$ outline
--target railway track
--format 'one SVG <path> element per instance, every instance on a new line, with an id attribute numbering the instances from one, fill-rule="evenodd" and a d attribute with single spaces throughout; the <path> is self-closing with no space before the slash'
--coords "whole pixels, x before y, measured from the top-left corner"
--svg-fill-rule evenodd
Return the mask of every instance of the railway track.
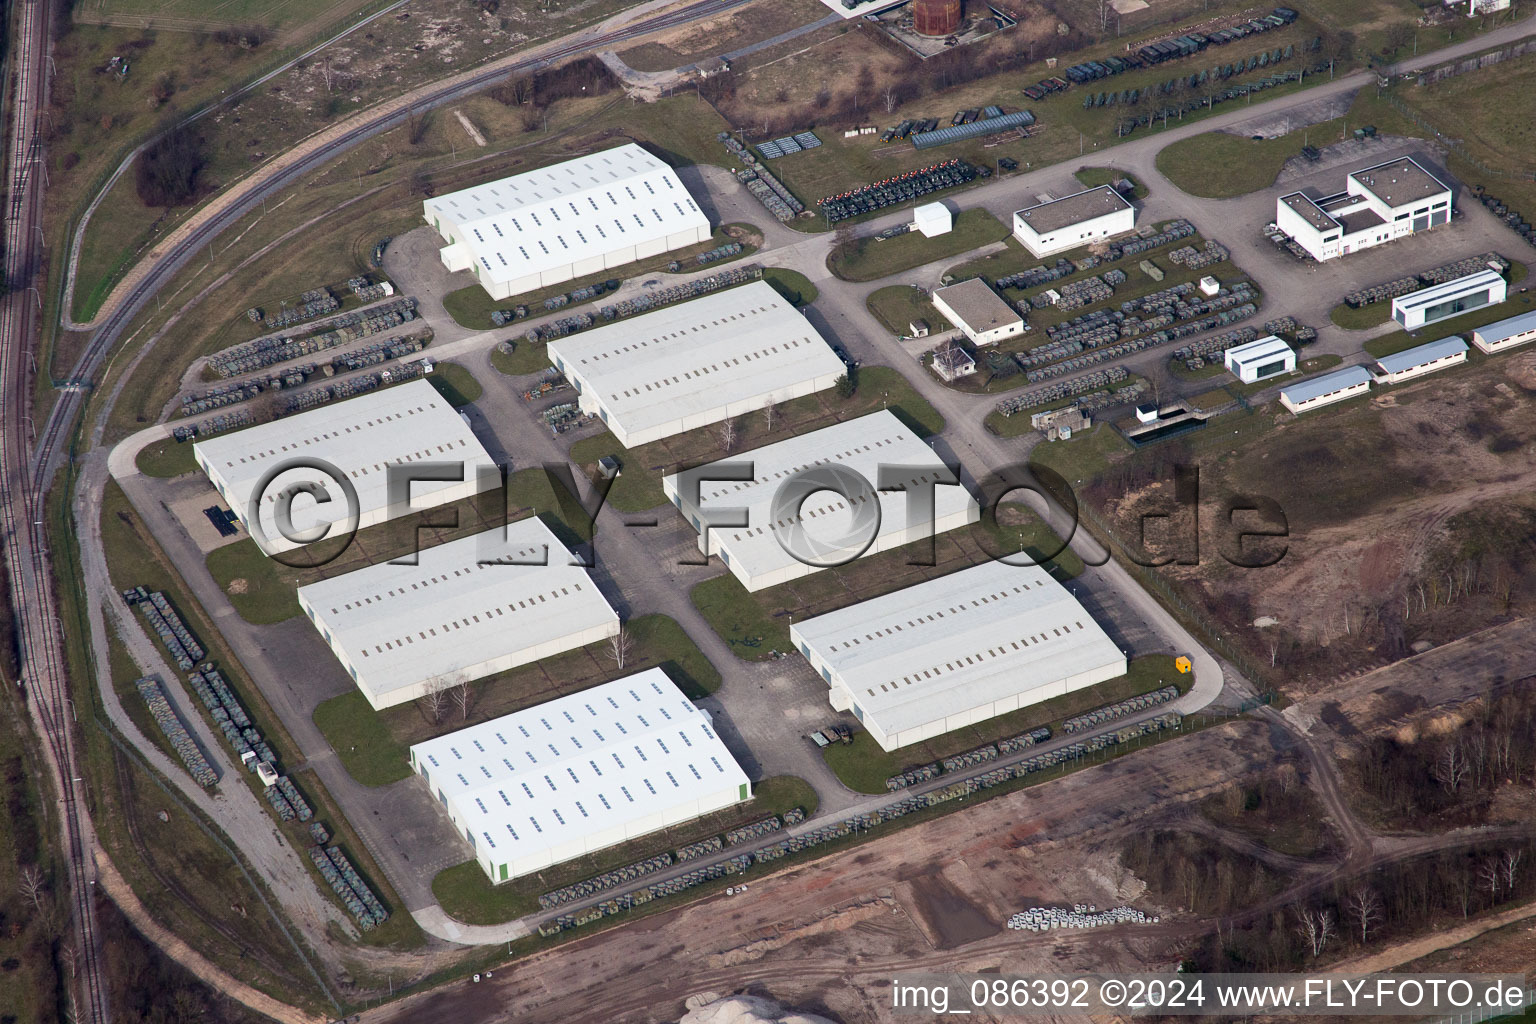
<path id="1" fill-rule="evenodd" d="M 28 471 L 29 401 L 34 336 L 33 283 L 39 263 L 31 243 L 41 226 L 42 191 L 36 171 L 43 156 L 39 116 L 47 100 L 46 60 L 50 41 L 48 9 L 44 0 L 27 0 L 17 8 L 13 50 L 16 73 L 9 148 L 12 193 L 7 209 L 4 274 L 10 289 L 0 302 L 0 453 L 0 525 L 13 592 L 23 686 L 28 686 L 29 706 L 44 743 L 45 756 L 56 777 L 67 872 L 66 883 L 78 954 L 78 997 L 71 993 L 71 1007 L 78 1020 L 107 1024 L 111 1014 L 102 970 L 91 873 L 94 835 L 78 782 L 81 778 L 73 730 L 74 714 L 64 665 L 62 625 L 57 615 L 46 543 L 45 491 Z"/>

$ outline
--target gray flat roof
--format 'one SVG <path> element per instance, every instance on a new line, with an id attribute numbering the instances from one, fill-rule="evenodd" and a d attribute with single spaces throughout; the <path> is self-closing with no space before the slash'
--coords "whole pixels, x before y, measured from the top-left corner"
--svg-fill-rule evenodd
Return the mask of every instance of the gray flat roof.
<path id="1" fill-rule="evenodd" d="M 1370 229 L 1385 223 L 1384 219 L 1373 210 L 1368 208 L 1341 215 L 1338 219 L 1347 233 L 1351 234 Z"/>
<path id="2" fill-rule="evenodd" d="M 1448 187 L 1409 156 L 1354 172 L 1349 176 L 1391 208 L 1396 208 L 1408 205 L 1447 191 Z"/>
<path id="3" fill-rule="evenodd" d="M 1492 344 L 1536 328 L 1536 310 L 1519 315 L 1476 328 L 1473 333 L 1486 344 Z"/>
<path id="4" fill-rule="evenodd" d="M 1281 197 L 1281 201 L 1310 224 L 1315 230 L 1324 231 L 1340 226 L 1338 222 L 1313 201 L 1301 193 L 1297 192 Z"/>
<path id="5" fill-rule="evenodd" d="M 975 278 L 936 290 L 933 297 L 941 299 L 964 324 L 973 330 L 981 332 L 992 330 L 1007 324 L 1022 322 L 1022 316 L 1006 301 L 1002 298 L 982 279 Z"/>
<path id="6" fill-rule="evenodd" d="M 1283 354 L 1293 355 L 1294 352 L 1287 343 L 1273 334 L 1229 349 L 1226 354 L 1229 362 L 1241 365 L 1267 360 Z"/>
<path id="7" fill-rule="evenodd" d="M 1452 336 L 1383 357 L 1377 361 L 1382 370 L 1387 373 L 1397 373 L 1447 356 L 1468 352 L 1468 344 L 1460 336 Z"/>
<path id="8" fill-rule="evenodd" d="M 1502 274 L 1490 269 L 1481 271 L 1438 284 L 1429 286 L 1393 299 L 1393 310 L 1409 310 L 1491 286 L 1503 280 Z"/>
<path id="9" fill-rule="evenodd" d="M 1354 366 L 1342 370 L 1308 379 L 1282 389 L 1281 396 L 1292 403 L 1298 404 L 1344 388 L 1370 382 L 1372 378 L 1368 370 L 1361 366 Z"/>
<path id="10" fill-rule="evenodd" d="M 1110 186 L 1106 185 L 1019 210 L 1016 214 L 1038 233 L 1044 234 L 1124 209 L 1130 209 L 1131 205 Z"/>

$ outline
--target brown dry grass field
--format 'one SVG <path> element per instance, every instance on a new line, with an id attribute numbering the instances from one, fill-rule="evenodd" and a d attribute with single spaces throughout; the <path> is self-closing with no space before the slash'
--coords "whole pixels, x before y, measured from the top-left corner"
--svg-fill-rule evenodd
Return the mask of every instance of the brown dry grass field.
<path id="1" fill-rule="evenodd" d="M 1293 696 L 1317 691 L 1340 673 L 1403 657 L 1420 642 L 1438 645 L 1536 608 L 1528 540 L 1536 523 L 1532 489 L 1536 476 L 1536 432 L 1527 413 L 1536 390 L 1536 351 L 1489 358 L 1297 418 L 1272 402 L 1249 416 L 1233 414 L 1186 438 L 1133 454 L 1116 454 L 1085 490 L 1089 502 L 1108 511 L 1121 537 L 1134 537 L 1141 515 L 1167 511 L 1173 518 L 1149 526 L 1149 553 L 1191 559 L 1194 518 L 1172 502 L 1172 466 L 1183 463 L 1200 469 L 1200 565 L 1171 565 L 1159 571 L 1229 639 L 1246 648 L 1253 663 L 1273 668 L 1274 680 Z M 1280 505 L 1289 531 L 1281 561 L 1268 568 L 1237 568 L 1218 551 L 1224 500 L 1231 495 L 1266 496 Z M 1252 624 L 1263 616 L 1277 621 L 1261 628 Z"/>

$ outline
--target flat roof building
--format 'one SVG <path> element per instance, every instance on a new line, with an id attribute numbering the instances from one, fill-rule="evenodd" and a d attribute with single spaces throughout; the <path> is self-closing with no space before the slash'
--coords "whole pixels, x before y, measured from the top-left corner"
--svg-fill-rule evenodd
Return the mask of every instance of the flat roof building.
<path id="1" fill-rule="evenodd" d="M 710 239 L 710 224 L 673 169 L 637 145 L 632 143 L 424 200 L 424 218 L 446 242 L 439 255 L 449 271 L 470 270 L 492 299 L 502 299 L 621 266 Z"/>
<path id="2" fill-rule="evenodd" d="M 1392 317 L 1406 330 L 1411 331 L 1485 306 L 1503 302 L 1507 295 L 1507 283 L 1502 275 L 1491 268 L 1428 287 L 1392 299 Z"/>
<path id="3" fill-rule="evenodd" d="M 1371 372 L 1361 366 L 1353 366 L 1345 369 L 1311 378 L 1286 387 L 1280 392 L 1280 401 L 1293 413 L 1299 413 L 1351 398 L 1367 392 L 1372 382 Z"/>
<path id="4" fill-rule="evenodd" d="M 359 530 L 398 516 L 463 499 L 502 483 L 495 463 L 467 424 L 427 380 L 417 380 L 241 430 L 193 443 L 194 459 L 265 554 L 274 555 L 343 532 L 354 510 Z M 388 483 L 391 467 L 423 466 L 443 462 L 463 471 L 461 481 L 421 481 L 410 484 L 410 507 L 391 510 Z M 296 464 L 301 460 L 319 460 L 335 468 L 357 494 L 353 511 L 340 482 L 324 469 Z M 279 498 L 291 514 L 291 529 L 278 526 Z"/>
<path id="5" fill-rule="evenodd" d="M 1349 173 L 1345 191 L 1315 199 L 1297 191 L 1279 196 L 1276 203 L 1276 226 L 1320 262 L 1445 224 L 1451 217 L 1452 190 L 1409 156 Z"/>
<path id="6" fill-rule="evenodd" d="M 1251 383 L 1285 373 L 1293 372 L 1296 368 L 1296 353 L 1282 340 L 1276 336 L 1272 335 L 1244 344 L 1226 349 L 1223 354 L 1225 368 L 1244 383 Z"/>
<path id="7" fill-rule="evenodd" d="M 1467 361 L 1468 344 L 1460 336 L 1453 336 L 1377 359 L 1377 364 L 1380 372 L 1377 383 L 1397 383 Z"/>
<path id="8" fill-rule="evenodd" d="M 711 726 L 708 714 L 690 702 L 661 669 L 654 668 L 411 746 L 410 763 L 474 851 L 475 859 L 493 882 L 501 883 L 701 816 L 748 799 L 750 782 Z"/>
<path id="9" fill-rule="evenodd" d="M 914 212 L 914 229 L 920 232 L 926 237 L 934 237 L 950 232 L 953 227 L 953 217 L 949 209 L 941 201 L 919 205 Z"/>
<path id="10" fill-rule="evenodd" d="M 710 424 L 832 387 L 848 369 L 807 320 L 767 282 L 757 281 L 547 343 L 548 356 L 577 389 L 581 411 L 600 418 L 626 449 Z"/>
<path id="11" fill-rule="evenodd" d="M 1135 225 L 1135 208 L 1112 187 L 1105 185 L 1022 209 L 1014 213 L 1014 234 L 1035 256 L 1039 257 L 1089 244 L 1094 241 L 1131 231 Z"/>
<path id="12" fill-rule="evenodd" d="M 1473 343 L 1483 352 L 1490 354 L 1528 343 L 1536 340 L 1536 311 L 1532 311 L 1476 328 L 1472 332 Z"/>
<path id="13" fill-rule="evenodd" d="M 727 480 L 717 463 L 663 477 L 666 495 L 700 535 L 699 550 L 719 557 L 749 592 L 807 576 L 824 568 L 979 522 L 980 508 L 963 485 L 940 483 L 952 478 L 936 453 L 891 411 L 880 411 L 728 458 L 722 462 L 753 464 L 752 481 Z M 932 520 L 910 521 L 908 492 L 881 490 L 881 467 L 900 468 L 899 485 L 932 497 Z M 710 512 L 728 513 L 745 511 L 746 526 L 707 528 Z M 844 495 L 824 488 L 840 482 L 831 476 L 835 466 L 847 485 Z M 802 492 L 785 483 L 798 479 L 812 481 Z M 860 516 L 860 510 L 878 508 L 878 516 Z"/>
<path id="14" fill-rule="evenodd" d="M 535 517 L 419 551 L 416 565 L 381 563 L 302 587 L 297 592 L 300 606 L 373 707 L 379 710 L 414 700 L 433 688 L 474 680 L 605 639 L 619 632 L 619 618 L 587 573 L 541 520 Z"/>
<path id="15" fill-rule="evenodd" d="M 992 561 L 791 625 L 792 642 L 828 684 L 831 707 L 854 714 L 884 750 L 892 750 L 1120 676 L 1126 673 L 1126 656 L 1075 599 L 1042 568 L 1014 566 Z"/>
<path id="16" fill-rule="evenodd" d="M 1007 338 L 1023 334 L 1024 318 L 983 279 L 974 278 L 955 284 L 933 290 L 931 297 L 936 308 L 978 346 L 994 345 Z"/>

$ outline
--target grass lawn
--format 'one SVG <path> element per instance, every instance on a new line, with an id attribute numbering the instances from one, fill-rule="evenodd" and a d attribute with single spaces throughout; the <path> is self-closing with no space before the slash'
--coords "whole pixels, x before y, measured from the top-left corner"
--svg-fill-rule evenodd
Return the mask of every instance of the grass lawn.
<path id="1" fill-rule="evenodd" d="M 1131 181 L 1133 186 L 1132 197 L 1138 200 L 1145 199 L 1149 193 L 1147 186 L 1139 178 L 1111 167 L 1087 167 L 1074 172 L 1074 176 L 1085 189 L 1112 184 L 1117 180 L 1123 179 Z"/>
<path id="2" fill-rule="evenodd" d="M 814 302 L 820 293 L 812 282 L 802 274 L 796 271 L 783 268 L 773 267 L 763 269 L 762 279 L 767 282 L 788 302 L 797 308 L 801 308 Z"/>
<path id="3" fill-rule="evenodd" d="M 1232 198 L 1271 187 L 1287 159 L 1298 155 L 1309 142 L 1321 148 L 1336 140 L 1344 125 L 1344 119 L 1336 119 L 1270 139 L 1258 140 L 1217 131 L 1200 134 L 1171 144 L 1158 153 L 1155 166 L 1179 189 L 1193 196 L 1216 199 Z"/>
<path id="4" fill-rule="evenodd" d="M 1148 655 L 1133 660 L 1123 676 L 1043 702 L 891 752 L 883 751 L 867 731 L 856 732 L 852 744 L 831 744 L 821 752 L 828 765 L 848 787 L 862 793 L 886 793 L 885 780 L 911 767 L 923 765 L 1025 732 L 1041 725 L 1050 725 L 1054 737 L 1059 734 L 1062 720 L 1175 682 L 1186 692 L 1193 678 L 1177 672 L 1170 655 Z"/>
<path id="5" fill-rule="evenodd" d="M 520 377 L 539 373 L 551 367 L 544 344 L 531 342 L 525 338 L 510 338 L 504 343 L 512 348 L 511 352 L 504 351 L 500 345 L 492 350 L 489 359 L 492 366 L 501 373 L 509 376 Z"/>
<path id="6" fill-rule="evenodd" d="M 294 585 L 281 575 L 283 566 L 263 553 L 251 538 L 213 549 L 206 557 L 205 562 L 209 572 L 222 587 L 240 616 L 248 622 L 259 625 L 275 624 L 301 614 Z"/>
<path id="7" fill-rule="evenodd" d="M 1055 471 L 1069 484 L 1078 484 L 1096 477 L 1105 471 L 1112 460 L 1130 452 L 1132 447 L 1111 425 L 1096 422 L 1088 431 L 1077 433 L 1069 440 L 1053 442 L 1037 446 L 1031 453 L 1031 460 Z"/>
<path id="8" fill-rule="evenodd" d="M 136 458 L 136 465 L 140 472 L 148 476 L 159 478 L 171 478 L 197 471 L 192 442 L 180 442 L 172 438 L 167 438 L 142 448 Z"/>
<path id="9" fill-rule="evenodd" d="M 810 817 L 818 807 L 814 790 L 800 778 L 784 776 L 766 779 L 756 784 L 751 799 L 721 811 L 500 884 L 492 884 L 476 861 L 468 861 L 440 871 L 431 883 L 434 895 L 448 915 L 470 924 L 498 924 L 539 911 L 538 897 L 544 893 L 621 866 L 715 836 L 734 828 L 799 807 Z"/>
<path id="10" fill-rule="evenodd" d="M 429 379 L 440 395 L 454 407 L 458 408 L 478 400 L 483 393 L 483 388 L 470 371 L 455 363 L 436 363 Z"/>
<path id="11" fill-rule="evenodd" d="M 312 718 L 354 780 L 366 786 L 384 786 L 408 777 L 411 773 L 407 748 L 395 740 L 361 692 L 355 690 L 323 702 L 315 710 Z"/>
<path id="12" fill-rule="evenodd" d="M 730 572 L 695 585 L 689 597 L 719 636 L 744 660 L 759 661 L 793 649 L 789 634 L 789 624 L 979 564 L 990 558 L 1023 552 L 1050 568 L 1057 579 L 1068 579 L 1083 572 L 1083 563 L 1028 506 L 1008 501 L 999 506 L 995 523 L 984 517 L 981 522 L 937 535 L 930 555 L 927 542 L 921 541 L 860 558 L 838 567 L 824 569 L 783 584 L 750 592 Z"/>
<path id="13" fill-rule="evenodd" d="M 761 245 L 761 235 L 749 224 L 729 224 L 718 229 L 704 242 L 501 300 L 492 299 L 488 292 L 478 284 L 466 286 L 443 296 L 444 307 L 460 326 L 476 330 L 498 330 L 489 317 L 494 310 L 509 310 L 521 305 L 527 306 L 530 318 L 543 316 L 552 311 L 544 308 L 544 299 L 569 293 L 579 288 L 612 280 L 632 279 L 667 271 L 670 263 L 676 261 L 682 264 L 682 273 L 705 269 L 705 265 L 697 264 L 693 257 L 733 241 L 744 244 L 740 254 L 706 265 L 711 268 L 722 267 L 750 256 Z M 600 305 L 607 301 L 607 296 L 597 296 L 583 301 L 573 301 L 557 310 L 563 314 L 593 303 Z M 505 326 L 508 330 L 519 331 L 516 322 Z"/>
<path id="14" fill-rule="evenodd" d="M 899 338 L 909 337 L 911 330 L 911 323 L 918 320 L 926 321 L 932 334 L 937 335 L 952 329 L 952 325 L 941 315 L 923 290 L 915 286 L 905 285 L 891 285 L 877 290 L 870 294 L 866 301 L 866 306 L 874 317 L 892 334 Z"/>
<path id="15" fill-rule="evenodd" d="M 737 454 L 888 407 L 919 436 L 927 437 L 944 430 L 944 419 L 896 370 L 881 366 L 861 367 L 857 374 L 858 386 L 853 396 L 843 399 L 833 388 L 776 405 L 771 430 L 762 411 L 736 417 L 736 438 L 732 452 Z M 678 465 L 704 463 L 726 457 L 717 428 L 708 426 L 627 450 L 607 431 L 574 443 L 569 458 L 591 477 L 599 459 L 610 454 L 620 461 L 621 471 L 608 495 L 608 503 L 621 512 L 639 512 L 667 504 L 661 478 Z"/>
<path id="16" fill-rule="evenodd" d="M 1348 330 L 1361 330 L 1387 323 L 1391 318 L 1391 301 L 1383 301 L 1355 308 L 1343 303 L 1336 305 L 1330 312 L 1330 319 L 1335 325 Z"/>
<path id="17" fill-rule="evenodd" d="M 956 256 L 1009 237 L 1010 229 L 988 211 L 973 207 L 956 216 L 953 231 L 930 239 L 915 231 L 880 241 L 870 237 L 855 238 L 846 246 L 835 249 L 828 257 L 828 267 L 840 279 L 857 282 L 873 281 L 939 260 Z"/>

